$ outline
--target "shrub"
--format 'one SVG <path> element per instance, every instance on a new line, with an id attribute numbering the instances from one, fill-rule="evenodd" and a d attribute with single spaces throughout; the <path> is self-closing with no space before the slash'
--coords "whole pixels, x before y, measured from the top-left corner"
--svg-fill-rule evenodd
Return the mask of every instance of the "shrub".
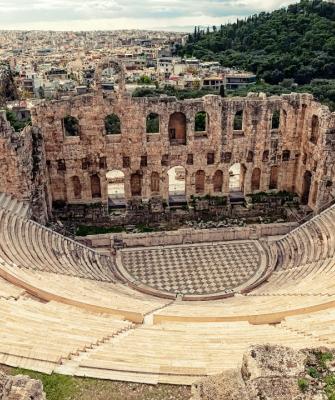
<path id="1" fill-rule="evenodd" d="M 307 380 L 303 378 L 302 378 L 298 380 L 298 385 L 300 389 L 302 392 L 306 392 L 308 388 L 309 384 Z"/>

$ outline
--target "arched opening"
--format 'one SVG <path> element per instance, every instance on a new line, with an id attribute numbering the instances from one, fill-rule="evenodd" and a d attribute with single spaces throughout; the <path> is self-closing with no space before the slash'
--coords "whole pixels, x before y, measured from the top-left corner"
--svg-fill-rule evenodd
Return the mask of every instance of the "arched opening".
<path id="1" fill-rule="evenodd" d="M 131 175 L 130 186 L 131 184 L 131 195 L 134 196 L 141 196 L 142 194 L 142 178 L 141 174 L 137 172 Z"/>
<path id="2" fill-rule="evenodd" d="M 279 110 L 275 110 L 272 115 L 271 129 L 279 129 L 280 123 L 280 112 Z"/>
<path id="3" fill-rule="evenodd" d="M 123 207 L 125 204 L 125 192 L 124 181 L 125 177 L 123 172 L 119 170 L 113 170 L 106 173 L 107 185 L 108 205 L 111 207 Z"/>
<path id="4" fill-rule="evenodd" d="M 151 190 L 152 194 L 159 194 L 160 190 L 160 176 L 158 172 L 152 172 L 151 177 Z"/>
<path id="5" fill-rule="evenodd" d="M 90 177 L 91 182 L 91 192 L 92 198 L 101 198 L 101 185 L 100 178 L 97 174 L 95 174 Z"/>
<path id="6" fill-rule="evenodd" d="M 63 202 L 67 200 L 67 196 L 66 189 L 65 181 L 63 176 L 57 175 L 51 179 L 52 200 L 58 202 Z"/>
<path id="7" fill-rule="evenodd" d="M 284 150 L 282 154 L 282 161 L 285 161 L 286 162 L 290 160 L 290 150 Z"/>
<path id="8" fill-rule="evenodd" d="M 253 162 L 254 157 L 254 153 L 252 151 L 248 151 L 247 160 L 248 164 L 249 162 Z"/>
<path id="9" fill-rule="evenodd" d="M 232 192 L 244 192 L 244 182 L 246 170 L 245 166 L 239 163 L 235 163 L 230 167 L 229 172 L 229 191 Z"/>
<path id="10" fill-rule="evenodd" d="M 261 169 L 259 168 L 254 168 L 252 175 L 251 182 L 251 188 L 252 192 L 255 191 L 260 190 L 260 185 L 261 173 Z"/>
<path id="11" fill-rule="evenodd" d="M 156 113 L 151 113 L 147 116 L 146 121 L 146 133 L 152 134 L 161 132 L 160 131 L 160 119 L 158 114 Z"/>
<path id="12" fill-rule="evenodd" d="M 262 158 L 262 162 L 268 162 L 269 160 L 269 150 L 265 150 L 263 153 Z"/>
<path id="13" fill-rule="evenodd" d="M 272 166 L 270 172 L 270 179 L 269 188 L 270 190 L 274 190 L 278 188 L 278 166 Z"/>
<path id="14" fill-rule="evenodd" d="M 203 194 L 205 191 L 205 172 L 202 170 L 200 170 L 196 172 L 195 177 L 195 192 L 198 194 Z"/>
<path id="15" fill-rule="evenodd" d="M 315 144 L 317 144 L 318 139 L 319 135 L 319 131 L 320 127 L 319 120 L 318 116 L 314 115 L 313 114 L 312 120 L 312 124 L 310 141 Z"/>
<path id="16" fill-rule="evenodd" d="M 243 130 L 243 110 L 240 110 L 235 113 L 233 124 L 233 129 L 236 130 Z"/>
<path id="17" fill-rule="evenodd" d="M 309 201 L 310 192 L 312 179 L 312 173 L 309 171 L 305 171 L 303 178 L 302 196 L 301 201 L 303 205 L 307 205 Z"/>
<path id="18" fill-rule="evenodd" d="M 208 115 L 206 112 L 202 111 L 197 113 L 196 112 L 195 119 L 195 128 L 194 126 L 195 132 L 207 132 L 208 128 Z"/>
<path id="19" fill-rule="evenodd" d="M 315 182 L 313 190 L 312 203 L 314 205 L 316 204 L 318 192 L 318 182 Z"/>
<path id="20" fill-rule="evenodd" d="M 222 192 L 223 184 L 223 173 L 221 170 L 217 170 L 214 175 L 213 178 L 213 189 L 215 193 Z"/>
<path id="21" fill-rule="evenodd" d="M 111 114 L 105 117 L 105 130 L 107 135 L 120 134 L 121 134 L 121 122 L 119 118 L 116 114 Z"/>
<path id="22" fill-rule="evenodd" d="M 64 117 L 63 121 L 64 135 L 70 137 L 79 136 L 80 132 L 79 121 L 77 118 L 69 115 Z"/>
<path id="23" fill-rule="evenodd" d="M 170 144 L 175 145 L 185 145 L 186 143 L 186 117 L 183 113 L 179 112 L 178 112 L 171 114 L 169 121 L 168 130 L 169 134 Z"/>
<path id="24" fill-rule="evenodd" d="M 168 179 L 169 187 L 168 185 L 169 198 L 169 202 L 172 203 L 185 202 L 186 200 L 185 195 L 186 197 L 186 171 L 184 167 L 180 166 L 175 166 L 168 171 Z"/>
<path id="25" fill-rule="evenodd" d="M 71 179 L 73 191 L 73 195 L 75 199 L 81 199 L 82 187 L 80 180 L 78 176 L 73 176 Z"/>

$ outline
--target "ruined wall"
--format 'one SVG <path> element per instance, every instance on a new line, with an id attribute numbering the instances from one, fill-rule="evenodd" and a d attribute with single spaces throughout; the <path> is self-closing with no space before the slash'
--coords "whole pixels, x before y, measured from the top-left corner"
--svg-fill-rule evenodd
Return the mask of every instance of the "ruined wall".
<path id="1" fill-rule="evenodd" d="M 4 192 L 12 195 L 18 199 L 23 201 L 27 201 L 31 204 L 33 217 L 42 222 L 47 219 L 48 212 L 46 198 L 48 191 L 44 155 L 43 138 L 38 127 L 26 127 L 22 132 L 18 133 L 13 130 L 6 118 L 6 114 L 3 110 L 0 114 L 0 192 Z"/>
<path id="2" fill-rule="evenodd" d="M 309 205 L 314 208 L 320 200 L 327 201 L 329 196 L 323 193 L 331 178 L 325 183 L 324 171 L 331 177 L 333 173 L 325 164 L 325 142 L 330 130 L 334 127 L 334 117 L 326 108 L 313 101 L 312 96 L 296 94 L 268 97 L 261 95 L 250 95 L 246 98 L 225 98 L 209 95 L 201 99 L 178 101 L 174 98 L 134 98 L 102 93 L 74 97 L 59 101 L 46 102 L 38 106 L 33 113 L 33 122 L 43 133 L 52 200 L 73 203 L 107 202 L 107 182 L 106 175 L 109 171 L 118 170 L 124 173 L 125 200 L 130 201 L 133 197 L 145 200 L 158 195 L 167 202 L 169 195 L 168 170 L 177 165 L 186 169 L 186 196 L 199 195 L 229 195 L 229 168 L 235 163 L 242 163 L 243 187 L 244 194 L 272 189 L 294 191 L 303 195 L 303 179 L 306 169 L 312 173 Z M 186 118 L 186 144 L 171 138 L 170 117 L 175 113 L 183 113 Z M 121 134 L 106 135 L 104 117 L 114 113 L 120 118 Z M 79 136 L 65 136 L 63 120 L 68 114 L 79 120 Z M 159 117 L 159 133 L 146 134 L 146 117 L 151 113 L 157 113 Z M 205 132 L 195 132 L 195 115 L 205 110 L 209 121 Z M 319 116 L 318 139 L 315 144 L 310 141 L 313 114 Z M 243 110 L 242 129 L 234 130 L 234 119 L 236 112 Z M 279 126 L 273 129 L 272 118 L 275 111 L 281 112 Z M 221 175 L 223 181 L 221 192 L 216 192 L 220 186 L 217 182 Z M 99 192 L 97 178 L 100 183 L 101 198 Z M 317 181 L 318 191 L 314 194 Z"/>

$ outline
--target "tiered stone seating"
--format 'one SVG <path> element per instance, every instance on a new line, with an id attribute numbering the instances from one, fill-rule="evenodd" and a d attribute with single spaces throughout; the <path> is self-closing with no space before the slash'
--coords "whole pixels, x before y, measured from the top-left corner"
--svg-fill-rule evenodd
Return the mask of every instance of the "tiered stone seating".
<path id="1" fill-rule="evenodd" d="M 69 363 L 71 370 L 67 366 L 67 362 L 56 370 L 59 372 L 70 373 L 80 376 L 89 376 L 98 378 L 149 383 L 191 384 L 202 376 L 217 374 L 226 369 L 234 368 L 241 364 L 242 357 L 249 345 L 258 343 L 279 344 L 296 348 L 320 346 L 320 341 L 311 339 L 302 334 L 278 329 L 270 325 L 254 326 L 244 322 L 238 323 L 178 324 L 167 324 L 156 326 L 143 326 L 128 332 L 94 349 L 82 357 L 74 358 L 74 362 Z"/>
<path id="2" fill-rule="evenodd" d="M 335 282 L 334 278 L 335 274 L 335 258 L 328 258 L 317 261 L 294 268 L 286 270 L 280 270 L 272 274 L 267 283 L 255 289 L 249 296 L 268 295 L 295 295 L 299 296 L 314 295 L 332 296 L 335 295 Z"/>
<path id="3" fill-rule="evenodd" d="M 110 314 L 124 317 L 136 323 L 142 323 L 146 314 L 165 306 L 170 303 L 170 301 L 146 295 L 132 289 L 121 283 L 114 283 L 97 281 L 53 273 L 32 270 L 25 268 L 18 268 L 5 262 L 0 260 L 0 273 L 13 283 L 24 288 L 30 293 L 39 298 L 47 301 L 54 300 L 59 302 L 76 306 L 88 310 Z"/>
<path id="4" fill-rule="evenodd" d="M 0 279 L 0 299 L 16 299 L 18 298 L 25 293 L 25 290 L 17 286 L 16 286 L 1 278 Z"/>
<path id="5" fill-rule="evenodd" d="M 298 267 L 305 264 L 309 264 L 313 262 L 322 260 L 334 256 L 335 248 L 335 239 L 334 235 L 335 223 L 335 206 L 333 206 L 322 213 L 289 233 L 275 243 L 279 250 L 279 257 L 277 265 L 277 269 L 289 269 Z"/>
<path id="6" fill-rule="evenodd" d="M 28 203 L 23 202 L 19 201 L 11 196 L 7 194 L 0 192 L 0 209 L 2 208 L 7 210 L 24 218 L 29 216 L 29 211 L 30 208 Z"/>
<path id="7" fill-rule="evenodd" d="M 32 221 L 22 218 L 15 214 L 4 209 L 0 209 L 0 257 L 9 263 L 12 263 L 21 268 L 27 268 L 38 271 L 45 271 L 91 279 L 98 281 L 107 281 L 112 282 L 116 280 L 114 272 L 115 266 L 112 258 L 101 255 L 94 251 L 47 228 Z"/>
<path id="8" fill-rule="evenodd" d="M 84 351 L 132 327 L 131 323 L 105 315 L 96 315 L 71 307 L 52 302 L 45 304 L 29 299 L 15 301 L 0 299 L 0 363 L 15 366 L 32 369 L 50 374 L 61 362 L 80 351 Z"/>
<path id="9" fill-rule="evenodd" d="M 322 311 L 305 315 L 301 315 L 293 317 L 289 317 L 279 325 L 281 329 L 292 332 L 296 332 L 314 340 L 319 340 L 322 344 L 330 347 L 334 347 L 335 343 L 335 332 L 334 328 L 335 322 L 335 313 L 333 309 Z"/>
<path id="10" fill-rule="evenodd" d="M 259 324 L 278 323 L 288 316 L 325 309 L 334 306 L 335 296 L 329 296 L 313 294 L 302 296 L 281 296 L 269 294 L 266 296 L 258 295 L 252 296 L 237 296 L 224 300 L 204 302 L 187 302 L 177 301 L 161 310 L 154 313 L 153 320 L 155 324 L 163 322 L 212 322 L 219 321 L 223 322 L 232 321 L 248 321 L 254 324 Z"/>
<path id="11" fill-rule="evenodd" d="M 334 344 L 335 334 L 330 328 L 334 322 L 335 288 L 335 207 L 331 208 L 277 241 L 262 244 L 268 266 L 256 276 L 249 293 L 241 291 L 231 298 L 207 301 L 189 301 L 160 299 L 137 291 L 120 281 L 116 265 L 119 261 L 96 252 L 21 216 L 8 207 L 8 200 L 2 196 L 5 206 L 0 206 L 0 319 L 0 363 L 28 368 L 49 373 L 53 371 L 82 376 L 148 383 L 191 384 L 202 376 L 215 374 L 240 364 L 243 353 L 250 344 L 265 343 L 282 344 L 298 348 Z M 121 320 L 123 318 L 141 324 L 137 326 Z M 39 301 L 34 300 L 27 295 L 37 297 Z"/>

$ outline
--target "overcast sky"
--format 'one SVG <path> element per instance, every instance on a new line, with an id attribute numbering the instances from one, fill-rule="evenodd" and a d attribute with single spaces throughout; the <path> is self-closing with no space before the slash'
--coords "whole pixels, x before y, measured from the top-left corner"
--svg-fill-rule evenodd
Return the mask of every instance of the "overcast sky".
<path id="1" fill-rule="evenodd" d="M 285 5 L 297 2 L 297 0 L 0 0 L 0 29 L 32 29 L 55 30 L 102 30 L 125 29 L 154 29 L 189 30 L 195 25 L 216 25 L 262 11 L 269 11 Z"/>

